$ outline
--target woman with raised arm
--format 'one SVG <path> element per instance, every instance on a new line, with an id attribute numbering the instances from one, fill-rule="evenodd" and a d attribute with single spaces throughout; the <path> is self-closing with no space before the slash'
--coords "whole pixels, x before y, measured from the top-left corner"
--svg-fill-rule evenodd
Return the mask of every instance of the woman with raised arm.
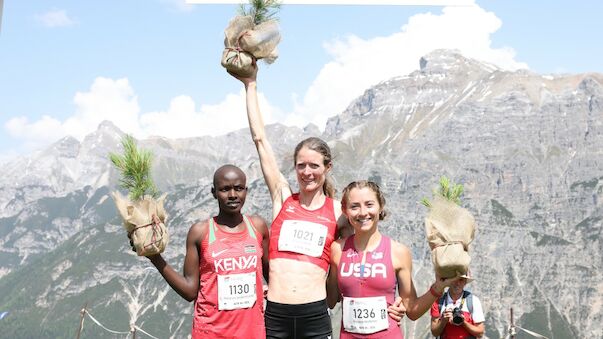
<path id="1" fill-rule="evenodd" d="M 262 171 L 272 199 L 273 207 L 273 221 L 271 227 L 269 253 L 269 277 L 265 317 L 267 338 L 330 338 L 332 330 L 326 300 L 326 280 L 330 262 L 330 246 L 343 226 L 337 222 L 341 215 L 340 202 L 333 199 L 334 189 L 327 176 L 332 168 L 331 150 L 325 142 L 318 138 L 309 138 L 299 143 L 294 152 L 294 164 L 300 191 L 294 194 L 281 171 L 271 146 L 266 137 L 263 120 L 259 108 L 256 87 L 256 73 L 247 79 L 233 75 L 245 84 L 247 113 L 251 134 L 259 155 Z"/>
<path id="2" fill-rule="evenodd" d="M 299 193 L 293 193 L 289 184 L 280 170 L 274 153 L 265 133 L 264 124 L 258 103 L 256 79 L 257 66 L 253 75 L 246 78 L 231 74 L 245 85 L 247 114 L 252 137 L 257 149 L 263 174 L 271 196 L 273 205 L 273 221 L 270 229 L 269 262 L 269 277 L 265 318 L 267 338 L 331 338 L 332 331 L 326 298 L 326 283 L 330 262 L 331 243 L 340 236 L 350 235 L 352 231 L 345 217 L 342 217 L 340 201 L 333 199 L 335 189 L 327 176 L 333 167 L 331 151 L 326 142 L 316 137 L 305 139 L 296 146 L 294 153 L 294 165 L 299 189 Z M 393 307 L 389 309 L 394 320 L 401 319 L 402 312 L 400 308 Z"/>

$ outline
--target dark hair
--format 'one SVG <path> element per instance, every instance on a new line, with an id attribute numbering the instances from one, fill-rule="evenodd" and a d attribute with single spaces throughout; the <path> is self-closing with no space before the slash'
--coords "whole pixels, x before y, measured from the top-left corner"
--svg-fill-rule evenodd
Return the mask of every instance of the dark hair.
<path id="1" fill-rule="evenodd" d="M 331 151 L 327 143 L 321 139 L 316 137 L 310 137 L 297 144 L 294 153 L 294 167 L 296 163 L 297 156 L 300 150 L 305 147 L 306 148 L 315 151 L 319 153 L 323 156 L 323 164 L 325 167 L 332 163 L 332 158 Z M 331 198 L 335 197 L 335 190 L 334 186 L 329 177 L 325 173 L 325 180 L 323 186 L 323 193 L 327 196 Z"/>
<path id="2" fill-rule="evenodd" d="M 357 189 L 368 188 L 375 193 L 376 196 L 381 209 L 379 216 L 379 220 L 383 220 L 388 213 L 384 210 L 386 201 L 378 185 L 372 181 L 362 180 L 359 181 L 354 181 L 347 185 L 343 191 L 341 200 L 342 208 L 345 208 L 348 202 L 349 195 L 352 189 Z"/>

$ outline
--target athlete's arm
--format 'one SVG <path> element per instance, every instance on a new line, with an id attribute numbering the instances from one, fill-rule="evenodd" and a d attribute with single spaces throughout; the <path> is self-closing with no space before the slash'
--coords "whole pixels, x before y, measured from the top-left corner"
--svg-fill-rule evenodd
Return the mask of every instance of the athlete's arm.
<path id="1" fill-rule="evenodd" d="M 340 260 L 342 249 L 342 240 L 340 240 L 331 242 L 331 248 L 330 265 L 327 280 L 327 303 L 330 308 L 334 308 L 337 303 L 341 299 L 341 295 L 338 286 L 338 278 L 337 280 L 338 272 L 338 267 Z"/>
<path id="2" fill-rule="evenodd" d="M 283 203 L 292 193 L 288 183 L 285 177 L 280 171 L 274 152 L 266 136 L 263 118 L 259 107 L 257 93 L 257 66 L 255 66 L 254 74 L 249 77 L 241 77 L 231 73 L 236 78 L 244 84 L 246 92 L 246 101 L 247 115 L 251 134 L 258 153 L 264 178 L 270 192 L 273 203 L 273 219 L 276 217 Z"/>
<path id="3" fill-rule="evenodd" d="M 348 219 L 342 212 L 342 206 L 340 201 L 333 199 L 335 217 L 337 221 L 337 226 L 336 239 L 341 239 L 346 238 L 354 233 L 354 229 L 350 224 Z"/>
<path id="4" fill-rule="evenodd" d="M 160 254 L 149 256 L 150 260 L 166 281 L 178 294 L 189 302 L 195 300 L 198 294 L 200 280 L 199 279 L 199 263 L 200 243 L 204 233 L 204 228 L 202 223 L 195 223 L 189 230 L 186 241 L 186 251 L 183 269 L 183 275 L 181 275 L 172 268 L 163 258 Z"/>
<path id="5" fill-rule="evenodd" d="M 400 322 L 406 313 L 406 310 L 405 306 L 402 302 L 402 298 L 400 296 L 396 296 L 395 300 L 394 300 L 393 304 L 388 306 L 388 315 L 394 320 L 398 323 Z M 394 265 L 394 269 L 396 269 L 396 263 L 393 250 L 392 253 L 392 261 Z M 397 243 L 390 239 L 392 249 Z"/>
<path id="6" fill-rule="evenodd" d="M 254 226 L 262 235 L 262 247 L 263 251 L 262 260 L 262 267 L 263 277 L 267 283 L 269 279 L 269 230 L 265 220 L 259 216 L 252 216 L 252 222 Z"/>
<path id="7" fill-rule="evenodd" d="M 410 250 L 405 246 L 396 242 L 392 242 L 392 249 L 394 257 L 394 267 L 396 271 L 399 294 L 402 299 L 402 303 L 406 310 L 406 314 L 410 320 L 415 320 L 421 317 L 431 306 L 437 298 L 428 291 L 423 294 L 422 296 L 418 297 L 416 291 L 412 278 L 412 258 Z M 441 295 L 445 287 L 450 285 L 457 278 L 443 280 L 437 279 L 433 286 L 437 293 Z"/>
<path id="8" fill-rule="evenodd" d="M 402 304 L 402 300 L 399 296 L 395 298 L 395 300 L 393 304 L 388 306 L 387 311 L 388 309 L 388 315 L 394 320 L 399 323 L 402 319 L 406 313 L 406 309 L 403 303 Z"/>

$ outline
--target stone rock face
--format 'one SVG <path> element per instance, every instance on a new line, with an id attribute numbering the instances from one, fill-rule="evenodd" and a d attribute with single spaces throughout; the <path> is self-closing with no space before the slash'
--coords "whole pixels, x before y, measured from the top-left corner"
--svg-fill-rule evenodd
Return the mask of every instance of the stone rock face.
<path id="1" fill-rule="evenodd" d="M 413 253 L 414 279 L 418 294 L 426 291 L 434 278 L 422 220 L 427 212 L 418 200 L 430 194 L 442 174 L 466 185 L 462 204 L 475 216 L 478 226 L 476 238 L 470 247 L 472 271 L 477 280 L 469 285 L 485 306 L 487 338 L 505 337 L 511 306 L 518 325 L 553 338 L 601 338 L 600 324 L 603 320 L 603 244 L 603 74 L 543 76 L 526 71 L 508 72 L 449 51 L 439 50 L 420 58 L 420 69 L 404 77 L 392 78 L 369 89 L 343 112 L 330 118 L 321 137 L 329 142 L 334 154 L 333 177 L 340 192 L 349 181 L 367 178 L 377 182 L 385 193 L 389 215 L 380 225 L 382 232 L 407 245 Z M 0 184 L 0 311 L 12 312 L 2 320 L 5 335 L 12 338 L 74 336 L 80 308 L 87 302 L 90 313 L 110 328 L 127 330 L 131 321 L 157 337 L 185 337 L 190 331 L 190 306 L 171 291 L 147 260 L 132 255 L 108 191 L 115 189 L 116 177 L 106 153 L 118 151 L 122 132 L 107 121 L 80 143 L 72 138 L 64 138 L 43 151 L 0 165 L 3 174 Z M 167 193 L 171 241 L 164 256 L 177 269 L 181 268 L 186 234 L 191 223 L 214 214 L 218 209 L 210 193 L 212 171 L 223 163 L 233 163 L 247 171 L 250 186 L 245 212 L 271 217 L 271 205 L 248 129 L 221 136 L 181 139 L 150 138 L 139 143 L 155 153 L 154 175 L 161 189 Z M 303 129 L 276 125 L 266 127 L 284 174 L 295 184 L 292 153 L 297 141 L 320 132 L 314 125 Z M 415 322 L 403 321 L 406 338 L 429 338 L 428 315 Z M 106 334 L 89 322 L 83 332 L 93 337 Z M 337 329 L 340 320 L 335 316 L 333 322 Z"/>
<path id="2" fill-rule="evenodd" d="M 349 161 L 346 182 L 355 178 L 372 177 L 385 188 L 392 217 L 387 224 L 387 230 L 412 248 L 415 259 L 428 257 L 421 220 L 427 212 L 417 202 L 435 187 L 439 176 L 444 174 L 465 184 L 464 206 L 474 213 L 478 222 L 477 238 L 471 247 L 474 274 L 479 277 L 472 287 L 487 308 L 488 336 L 501 338 L 508 319 L 509 308 L 513 307 L 523 326 L 556 338 L 601 336 L 594 324 L 601 319 L 601 304 L 603 259 L 601 252 L 603 173 L 602 166 L 603 127 L 603 76 L 599 74 L 560 76 L 542 76 L 524 71 L 509 73 L 446 51 L 436 51 L 423 58 L 421 70 L 402 78 L 391 79 L 368 90 L 341 114 L 328 121 L 325 135 L 342 154 L 361 154 L 357 158 L 341 157 Z M 430 262 L 425 260 L 426 275 L 416 283 L 423 291 L 430 280 Z"/>

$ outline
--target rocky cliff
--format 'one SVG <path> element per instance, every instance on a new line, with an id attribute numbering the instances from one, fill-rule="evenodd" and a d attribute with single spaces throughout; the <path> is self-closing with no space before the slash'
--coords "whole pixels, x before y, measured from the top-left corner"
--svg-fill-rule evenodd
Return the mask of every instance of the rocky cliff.
<path id="1" fill-rule="evenodd" d="M 508 72 L 450 51 L 435 51 L 419 60 L 420 69 L 406 76 L 390 79 L 370 88 L 341 113 L 330 118 L 323 134 L 314 125 L 303 129 L 271 124 L 267 129 L 283 170 L 294 184 L 291 153 L 297 141 L 314 134 L 326 139 L 334 150 L 334 178 L 339 189 L 352 180 L 368 178 L 381 184 L 387 199 L 388 218 L 380 224 L 384 232 L 410 247 L 413 253 L 414 277 L 418 292 L 423 293 L 434 279 L 423 224 L 427 210 L 417 202 L 424 196 L 428 196 L 442 174 L 466 185 L 462 204 L 474 214 L 478 222 L 477 237 L 471 246 L 472 270 L 477 280 L 469 285 L 485 306 L 487 338 L 505 337 L 510 307 L 514 307 L 515 323 L 552 338 L 603 338 L 599 325 L 603 320 L 602 226 L 603 214 L 603 74 L 541 75 L 526 71 Z M 11 338 L 74 337 L 84 302 L 95 317 L 112 328 L 127 330 L 131 321 L 155 336 L 182 338 L 190 331 L 191 306 L 174 294 L 147 261 L 131 254 L 108 192 L 115 189 L 116 176 L 105 155 L 110 151 L 118 151 L 121 132 L 110 123 L 102 123 L 98 130 L 81 141 L 66 137 L 45 150 L 1 165 L 0 195 L 0 311 L 10 312 L 2 321 L 3 332 Z M 171 241 L 165 257 L 179 269 L 183 260 L 185 235 L 191 223 L 217 212 L 210 194 L 210 174 L 222 163 L 235 163 L 248 173 L 250 190 L 245 211 L 270 217 L 270 201 L 262 179 L 253 143 L 246 129 L 220 136 L 170 140 L 159 137 L 140 141 L 156 155 L 154 174 L 162 190 L 168 193 Z M 416 322 L 403 321 L 406 338 L 428 338 L 428 315 Z M 107 333 L 88 321 L 83 332 L 91 336 L 102 336 Z"/>

